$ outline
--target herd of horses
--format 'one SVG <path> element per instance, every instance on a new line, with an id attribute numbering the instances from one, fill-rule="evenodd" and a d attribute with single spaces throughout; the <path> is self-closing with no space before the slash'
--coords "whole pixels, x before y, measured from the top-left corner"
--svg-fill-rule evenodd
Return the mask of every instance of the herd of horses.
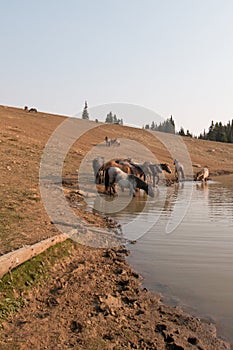
<path id="1" fill-rule="evenodd" d="M 105 191 L 110 193 L 111 195 L 116 193 L 116 184 L 118 184 L 122 191 L 126 188 L 129 188 L 130 193 L 133 197 L 138 188 L 145 191 L 149 196 L 154 197 L 153 187 L 157 186 L 160 178 L 159 175 L 164 171 L 171 174 L 172 170 L 167 163 L 162 163 L 154 164 L 148 161 L 140 164 L 133 162 L 131 158 L 123 159 L 115 159 L 105 162 L 104 157 L 96 157 L 92 163 L 94 172 L 95 182 L 97 184 L 105 184 Z M 185 179 L 184 167 L 179 161 L 175 159 L 173 164 L 175 167 L 175 178 L 179 181 L 184 181 Z M 206 166 L 195 175 L 194 180 L 199 181 L 207 181 L 210 172 Z"/>
<path id="2" fill-rule="evenodd" d="M 120 140 L 116 138 L 114 139 L 112 139 L 106 136 L 105 139 L 106 145 L 107 147 L 114 146 L 120 146 Z"/>

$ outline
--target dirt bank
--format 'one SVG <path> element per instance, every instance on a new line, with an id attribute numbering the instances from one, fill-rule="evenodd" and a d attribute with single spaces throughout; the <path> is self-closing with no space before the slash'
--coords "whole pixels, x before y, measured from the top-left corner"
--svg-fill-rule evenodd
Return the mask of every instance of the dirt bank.
<path id="1" fill-rule="evenodd" d="M 162 304 L 158 296 L 151 294 L 140 286 L 141 278 L 125 261 L 125 256 L 129 253 L 124 247 L 108 250 L 94 249 L 69 244 L 70 256 L 57 261 L 49 271 L 49 278 L 39 286 L 24 293 L 25 305 L 19 312 L 3 324 L 1 334 L 0 348 L 4 350 L 21 349 L 81 349 L 85 350 L 130 349 L 178 349 L 210 349 L 214 350 L 229 349 L 227 344 L 216 338 L 216 331 L 214 327 L 184 313 L 180 310 L 168 307 Z"/>

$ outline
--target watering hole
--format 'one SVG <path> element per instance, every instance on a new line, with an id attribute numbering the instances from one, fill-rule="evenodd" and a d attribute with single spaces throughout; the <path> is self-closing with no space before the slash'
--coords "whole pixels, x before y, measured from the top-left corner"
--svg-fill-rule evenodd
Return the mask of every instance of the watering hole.
<path id="1" fill-rule="evenodd" d="M 128 259 L 130 263 L 144 278 L 144 285 L 150 289 L 161 292 L 166 302 L 172 305 L 180 305 L 186 311 L 215 323 L 220 334 L 233 343 L 233 188 L 232 183 L 227 185 L 217 181 L 211 181 L 207 184 L 197 183 L 189 181 L 169 187 L 159 186 L 154 199 L 143 195 L 137 196 L 121 210 L 111 213 L 112 217 L 122 224 L 123 232 L 128 239 L 136 239 L 136 244 L 129 246 L 131 254 Z M 128 200 L 130 195 L 126 192 L 122 198 Z"/>

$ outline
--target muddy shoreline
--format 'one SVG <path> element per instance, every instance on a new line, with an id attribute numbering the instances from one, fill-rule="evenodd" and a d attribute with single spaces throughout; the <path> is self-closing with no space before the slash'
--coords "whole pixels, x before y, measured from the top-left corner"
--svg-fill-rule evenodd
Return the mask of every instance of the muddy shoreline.
<path id="1" fill-rule="evenodd" d="M 0 348 L 4 350 L 16 349 L 21 350 L 32 349 L 66 349 L 95 350 L 146 349 L 150 350 L 157 349 L 194 349 L 213 350 L 230 349 L 230 345 L 218 337 L 215 325 L 203 321 L 184 312 L 178 307 L 171 307 L 163 304 L 160 295 L 155 292 L 151 292 L 142 286 L 143 279 L 130 265 L 125 259 L 131 252 L 124 246 L 108 249 L 97 249 L 72 243 L 69 257 L 56 262 L 49 272 L 49 278 L 39 286 L 33 288 L 24 295 L 26 302 L 24 307 L 4 324 L 1 333 Z M 101 216 L 87 211 L 84 206 L 83 210 L 78 210 L 80 216 L 88 222 L 93 222 L 102 227 L 108 227 L 110 223 L 113 228 L 117 223 Z M 75 196 L 80 205 L 83 201 L 83 197 Z M 75 193 L 71 192 L 72 202 Z"/>
<path id="2" fill-rule="evenodd" d="M 162 304 L 159 296 L 141 287 L 142 277 L 133 270 L 124 259 L 130 252 L 124 247 L 113 249 L 95 249 L 79 246 L 71 246 L 72 254 L 67 258 L 57 262 L 50 272 L 50 276 L 46 283 L 28 293 L 27 297 L 27 304 L 11 319 L 3 324 L 0 345 L 1 349 L 90 349 L 179 349 L 230 349 L 229 345 L 216 337 L 216 328 L 211 324 L 203 323 L 199 319 L 186 314 L 178 308 L 173 308 Z"/>

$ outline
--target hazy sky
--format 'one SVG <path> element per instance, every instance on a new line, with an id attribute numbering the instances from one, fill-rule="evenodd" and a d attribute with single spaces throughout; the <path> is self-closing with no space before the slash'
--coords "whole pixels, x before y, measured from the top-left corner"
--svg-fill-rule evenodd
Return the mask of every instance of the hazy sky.
<path id="1" fill-rule="evenodd" d="M 86 98 L 90 107 L 110 103 L 123 103 L 140 105 L 152 110 L 166 118 L 173 114 L 177 128 L 181 126 L 197 134 L 210 126 L 211 120 L 226 122 L 233 118 L 233 0 L 68 0 L 0 0 L 1 17 L 0 26 L 1 59 L 0 70 L 0 104 L 21 107 L 25 105 L 37 107 L 41 111 L 69 115 L 74 115 L 82 109 Z M 150 121 L 142 117 L 134 121 L 140 126 Z"/>

